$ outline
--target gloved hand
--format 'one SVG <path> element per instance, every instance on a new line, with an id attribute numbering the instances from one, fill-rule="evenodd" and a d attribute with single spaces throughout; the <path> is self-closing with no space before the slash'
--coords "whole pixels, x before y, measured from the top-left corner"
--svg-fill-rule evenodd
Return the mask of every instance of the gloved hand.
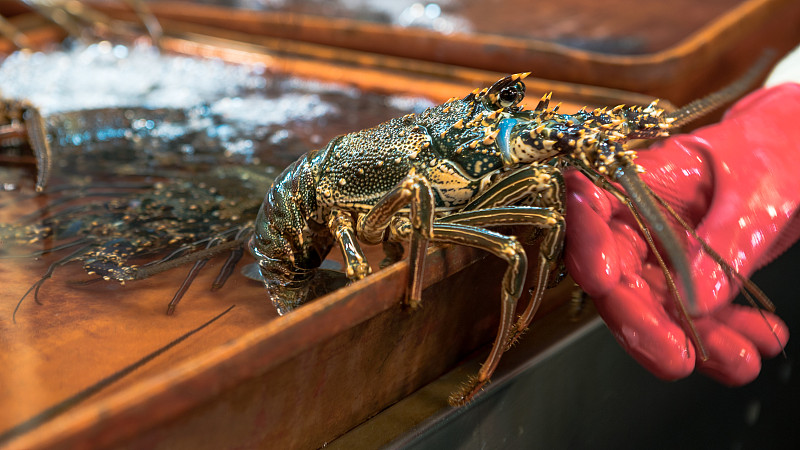
<path id="1" fill-rule="evenodd" d="M 737 293 L 739 287 L 688 233 L 679 232 L 687 250 L 699 301 L 692 320 L 709 359 L 702 362 L 685 330 L 685 322 L 667 288 L 664 276 L 626 207 L 574 170 L 565 175 L 568 190 L 566 264 L 575 281 L 593 298 L 599 312 L 622 346 L 641 364 L 660 378 L 675 379 L 687 376 L 695 367 L 724 384 L 739 385 L 753 380 L 760 372 L 761 356 L 771 357 L 779 353 L 789 337 L 786 325 L 774 314 L 728 303 Z M 647 169 L 641 179 L 670 204 L 724 260 L 745 277 L 783 252 L 800 237 L 800 221 L 796 215 L 800 200 L 800 129 L 795 122 L 800 112 L 800 84 L 790 82 L 753 93 L 737 103 L 719 123 L 689 134 L 670 138 L 651 150 L 639 152 L 637 163 Z"/>

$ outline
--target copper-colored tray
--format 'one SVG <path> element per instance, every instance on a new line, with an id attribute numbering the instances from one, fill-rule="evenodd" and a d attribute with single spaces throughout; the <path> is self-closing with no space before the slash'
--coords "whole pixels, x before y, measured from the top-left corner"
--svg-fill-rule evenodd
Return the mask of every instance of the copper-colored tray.
<path id="1" fill-rule="evenodd" d="M 668 99 L 677 104 L 683 104 L 712 91 L 732 80 L 754 61 L 766 46 L 785 52 L 800 42 L 800 3 L 793 0 L 721 0 L 700 3 L 688 1 L 666 3 L 656 0 L 638 2 L 635 7 L 623 1 L 601 3 L 584 0 L 571 0 L 544 5 L 516 0 L 456 3 L 451 7 L 474 21 L 474 32 L 458 30 L 449 35 L 426 29 L 407 28 L 371 21 L 358 12 L 338 10 L 312 2 L 305 8 L 302 2 L 291 2 L 272 10 L 245 10 L 171 0 L 148 3 L 157 17 L 212 25 L 257 35 L 278 37 L 376 53 L 509 73 L 530 71 L 542 78 L 623 89 Z M 94 1 L 97 6 L 117 14 L 123 11 L 118 3 Z"/>
<path id="2" fill-rule="evenodd" d="M 112 282 L 85 288 L 70 286 L 68 280 L 85 277 L 78 265 L 61 267 L 41 291 L 42 305 L 26 302 L 13 325 L 10 319 L 14 304 L 55 258 L 0 260 L 0 283 L 4 288 L 0 317 L 0 434 L 151 352 L 235 304 L 228 315 L 82 403 L 12 439 L 9 448 L 86 448 L 126 446 L 170 449 L 178 445 L 202 448 L 272 446 L 276 448 L 321 446 L 446 371 L 466 355 L 494 337 L 499 306 L 499 286 L 505 264 L 476 250 L 458 247 L 432 248 L 426 270 L 422 310 L 410 313 L 399 305 L 408 273 L 404 260 L 279 318 L 260 285 L 237 274 L 221 292 L 206 292 L 214 275 L 213 267 L 198 279 L 174 316 L 164 316 L 165 305 L 186 273 L 183 269 L 124 286 Z M 262 61 L 279 71 L 354 84 L 366 90 L 426 95 L 438 102 L 498 79 L 502 74 L 423 63 L 414 64 L 414 72 L 400 70 L 406 61 L 385 57 L 371 59 L 356 51 L 331 54 L 329 49 L 277 40 L 252 39 L 230 32 L 199 34 L 188 27 L 163 41 L 168 51 L 220 57 L 229 61 Z M 643 103 L 648 99 L 615 91 L 533 80 L 528 84 L 532 102 L 538 99 L 536 92 L 556 88 L 565 111 L 603 99 L 607 103 Z M 22 212 L 37 209 L 38 199 L 0 211 L 0 222 L 10 222 Z M 544 315 L 566 299 L 564 288 L 549 295 L 540 313 Z"/>

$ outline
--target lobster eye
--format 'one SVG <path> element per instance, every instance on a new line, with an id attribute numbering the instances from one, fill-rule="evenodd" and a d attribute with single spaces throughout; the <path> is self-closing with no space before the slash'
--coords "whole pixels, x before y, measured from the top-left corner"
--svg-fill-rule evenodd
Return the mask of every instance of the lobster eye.
<path id="1" fill-rule="evenodd" d="M 482 101 L 485 106 L 494 110 L 512 107 L 521 102 L 525 94 L 525 86 L 522 80 L 527 74 L 518 74 L 505 77 L 492 85 L 482 96 Z"/>
<path id="2" fill-rule="evenodd" d="M 505 108 L 506 107 L 516 104 L 520 99 L 521 101 L 522 94 L 516 85 L 505 87 L 500 91 L 498 97 L 499 101 L 499 105 Z"/>

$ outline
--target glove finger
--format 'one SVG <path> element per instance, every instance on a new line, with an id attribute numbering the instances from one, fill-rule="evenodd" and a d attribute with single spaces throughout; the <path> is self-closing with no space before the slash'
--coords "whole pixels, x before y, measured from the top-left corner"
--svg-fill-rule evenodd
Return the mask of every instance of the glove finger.
<path id="1" fill-rule="evenodd" d="M 569 188 L 567 198 L 567 216 L 565 261 L 567 269 L 577 283 L 592 297 L 601 297 L 618 284 L 620 276 L 619 259 L 613 234 L 607 225 L 610 214 L 609 203 L 604 193 L 577 171 L 570 171 L 565 174 L 565 180 Z"/>
<path id="2" fill-rule="evenodd" d="M 725 270 L 703 251 L 698 243 L 693 241 L 686 241 L 686 252 L 690 257 L 690 262 L 697 303 L 692 311 L 693 316 L 697 317 L 707 315 L 729 302 L 729 292 L 731 287 Z M 661 299 L 665 308 L 672 313 L 674 317 L 682 316 L 681 310 L 676 303 L 674 295 L 670 290 L 663 271 L 652 255 L 643 266 L 641 274 L 647 281 L 655 297 Z M 690 309 L 686 299 L 682 297 L 683 305 L 688 311 Z M 672 280 L 677 283 L 674 273 L 670 272 Z"/>
<path id="3" fill-rule="evenodd" d="M 745 306 L 732 304 L 724 307 L 714 313 L 714 317 L 720 322 L 737 332 L 752 342 L 764 357 L 773 357 L 779 354 L 785 346 L 789 337 L 788 326 L 777 316 L 769 312 Z"/>
<path id="4" fill-rule="evenodd" d="M 686 377 L 693 371 L 695 363 L 694 349 L 679 325 L 674 322 L 657 301 L 653 300 L 648 287 L 644 280 L 635 276 L 628 279 L 629 283 L 619 283 L 606 297 L 594 299 L 598 312 L 623 348 L 640 364 L 659 378 L 670 380 Z"/>
<path id="5" fill-rule="evenodd" d="M 642 271 L 642 263 L 647 258 L 649 250 L 646 242 L 644 238 L 639 232 L 638 227 L 632 226 L 628 223 L 612 220 L 609 226 L 616 244 L 616 249 L 618 257 L 619 270 L 623 273 L 631 273 L 640 274 Z"/>
<path id="6" fill-rule="evenodd" d="M 699 371 L 721 383 L 731 386 L 738 386 L 746 384 L 755 379 L 761 370 L 761 360 L 759 351 L 751 341 L 741 334 L 710 317 L 705 317 L 695 320 L 695 325 L 701 337 L 708 359 L 703 361 L 698 358 L 697 366 Z"/>

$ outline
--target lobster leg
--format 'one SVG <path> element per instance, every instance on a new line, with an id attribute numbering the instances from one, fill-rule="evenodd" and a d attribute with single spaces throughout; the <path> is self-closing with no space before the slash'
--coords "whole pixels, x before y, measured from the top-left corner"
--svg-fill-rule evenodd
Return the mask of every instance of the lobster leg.
<path id="1" fill-rule="evenodd" d="M 482 227 L 504 225 L 531 225 L 547 231 L 539 246 L 537 270 L 534 285 L 531 289 L 532 295 L 531 299 L 513 327 L 507 346 L 513 345 L 529 326 L 539 307 L 550 276 L 556 267 L 562 253 L 566 225 L 564 217 L 561 213 L 551 208 L 541 207 L 523 207 L 507 206 L 453 214 L 439 220 L 437 224 L 442 222 Z"/>
<path id="2" fill-rule="evenodd" d="M 509 346 L 513 345 L 530 324 L 540 304 L 550 276 L 561 256 L 565 234 L 565 225 L 562 213 L 565 209 L 565 193 L 563 177 L 559 168 L 549 165 L 524 167 L 501 180 L 466 206 L 462 211 L 440 219 L 439 222 L 460 223 L 483 227 L 512 223 L 530 225 L 549 229 L 540 244 L 535 284 L 532 290 L 533 295 L 525 310 L 520 316 L 514 326 Z M 533 207 L 525 209 L 498 208 L 510 205 L 527 205 Z M 549 223 L 555 223 L 551 228 Z"/>
<path id="3" fill-rule="evenodd" d="M 359 245 L 357 240 L 352 217 L 349 213 L 338 210 L 334 210 L 331 214 L 328 225 L 336 239 L 346 266 L 346 274 L 349 280 L 360 280 L 371 273 L 371 269 Z"/>
<path id="4" fill-rule="evenodd" d="M 216 291 L 222 288 L 227 280 L 232 274 L 234 269 L 244 255 L 244 246 L 234 247 L 219 272 L 212 284 L 211 291 Z M 243 240 L 245 236 L 249 236 L 252 232 L 252 227 L 248 226 L 240 229 L 237 233 L 234 239 L 237 240 Z"/>
<path id="5" fill-rule="evenodd" d="M 210 257 L 197 260 L 192 267 L 179 288 L 168 305 L 166 315 L 172 315 L 177 305 L 183 297 L 197 276 L 210 259 Z M 219 244 L 221 240 L 213 239 L 207 243 L 206 249 L 212 248 L 214 246 Z"/>
<path id="6" fill-rule="evenodd" d="M 467 225 L 455 224 L 434 224 L 433 241 L 437 243 L 449 243 L 474 247 L 485 250 L 505 260 L 508 264 L 502 284 L 502 293 L 501 314 L 498 332 L 489 355 L 476 376 L 468 381 L 462 390 L 453 394 L 449 400 L 452 405 L 459 405 L 468 402 L 489 380 L 506 348 L 509 339 L 518 298 L 522 293 L 527 267 L 527 257 L 521 244 L 514 238 L 484 229 Z"/>
<path id="7" fill-rule="evenodd" d="M 506 206 L 459 213 L 439 219 L 434 223 L 431 242 L 464 245 L 485 250 L 507 261 L 509 265 L 504 276 L 502 292 L 501 316 L 498 333 L 489 356 L 477 376 L 470 380 L 461 390 L 450 397 L 450 404 L 460 405 L 469 401 L 489 380 L 503 353 L 526 328 L 538 308 L 549 277 L 561 253 L 565 227 L 564 215 L 551 208 Z M 521 244 L 514 238 L 481 227 L 499 225 L 530 225 L 547 230 L 541 247 L 533 298 L 515 324 L 513 319 L 518 299 L 521 295 L 527 271 L 527 258 Z M 396 227 L 397 237 L 407 237 L 412 234 L 411 225 L 406 221 Z"/>
<path id="8" fill-rule="evenodd" d="M 366 214 L 361 216 L 358 222 L 358 234 L 365 243 L 372 244 L 378 244 L 383 240 L 383 236 L 393 216 L 402 209 L 410 204 L 410 224 L 412 228 L 409 259 L 410 273 L 406 301 L 410 307 L 415 308 L 419 306 L 421 300 L 422 282 L 422 271 L 433 226 L 434 214 L 434 199 L 429 180 L 420 175 L 412 168 L 408 176 L 401 181 L 398 186 L 388 193 Z"/>

